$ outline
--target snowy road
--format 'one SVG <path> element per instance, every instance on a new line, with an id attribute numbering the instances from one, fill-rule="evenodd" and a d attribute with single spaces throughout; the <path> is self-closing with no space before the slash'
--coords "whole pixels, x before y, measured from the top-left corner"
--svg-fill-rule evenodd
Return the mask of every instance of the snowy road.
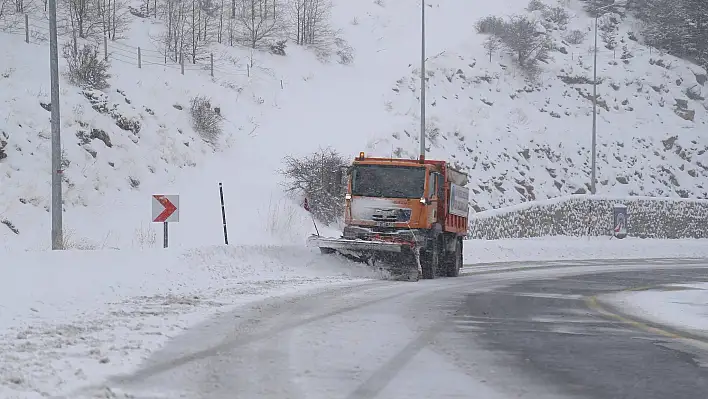
<path id="1" fill-rule="evenodd" d="M 320 398 L 325 399 L 402 398 L 614 398 L 664 398 L 668 389 L 682 397 L 700 397 L 708 382 L 708 374 L 694 362 L 698 349 L 686 349 L 659 336 L 605 319 L 589 308 L 584 297 L 665 279 L 673 282 L 702 280 L 707 264 L 689 260 L 679 261 L 649 260 L 645 261 L 621 261 L 603 265 L 581 262 L 572 267 L 554 262 L 543 269 L 487 273 L 415 283 L 376 282 L 362 283 L 346 288 L 323 289 L 305 296 L 272 299 L 223 315 L 185 333 L 156 354 L 136 373 L 108 380 L 106 386 L 84 391 L 84 397 L 177 398 Z"/>

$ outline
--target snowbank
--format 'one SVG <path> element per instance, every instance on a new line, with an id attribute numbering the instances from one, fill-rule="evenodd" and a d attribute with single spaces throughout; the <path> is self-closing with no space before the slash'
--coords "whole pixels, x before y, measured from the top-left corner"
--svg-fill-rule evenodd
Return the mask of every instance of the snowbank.
<path id="1" fill-rule="evenodd" d="M 557 236 L 557 237 L 493 240 L 466 240 L 464 244 L 464 264 L 469 265 L 483 263 L 525 261 L 583 260 L 592 259 L 609 259 L 676 258 L 708 258 L 708 240 L 694 239 L 671 240 L 627 238 L 620 240 L 603 237 L 571 237 Z"/>
<path id="2" fill-rule="evenodd" d="M 627 225 L 630 236 L 649 238 L 708 238 L 708 228 L 705 223 L 708 213 L 708 200 L 696 199 L 638 197 L 621 197 L 582 195 L 572 195 L 545 200 L 534 201 L 514 206 L 477 213 L 470 220 L 471 238 L 498 239 L 564 235 L 565 236 L 609 236 L 613 226 L 613 204 L 627 205 L 628 219 Z"/>
<path id="3" fill-rule="evenodd" d="M 708 335 L 708 315 L 705 310 L 708 302 L 708 283 L 697 283 L 695 284 L 675 284 L 669 285 L 662 289 L 642 291 L 624 292 L 603 296 L 602 299 L 608 301 L 624 311 L 638 317 L 652 322 L 695 334 Z"/>
<path id="4" fill-rule="evenodd" d="M 250 300 L 328 285 L 355 282 L 374 276 L 371 270 L 331 257 L 323 257 L 307 248 L 254 246 L 250 247 L 230 247 L 216 246 L 187 250 L 27 252 L 0 254 L 2 278 L 0 282 L 0 398 L 26 398 L 59 394 L 115 373 L 125 372 L 182 330 L 214 314 Z"/>

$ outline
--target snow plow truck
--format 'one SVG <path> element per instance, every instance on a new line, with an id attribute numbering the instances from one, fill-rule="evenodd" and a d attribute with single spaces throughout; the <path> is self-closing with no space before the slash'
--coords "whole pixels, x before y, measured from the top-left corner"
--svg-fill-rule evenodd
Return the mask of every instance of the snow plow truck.
<path id="1" fill-rule="evenodd" d="M 314 235 L 308 237 L 308 246 L 319 247 L 323 254 L 338 253 L 373 266 L 377 263 L 389 270 L 394 277 L 401 280 L 418 281 L 421 277 L 428 280 L 439 276 L 458 277 L 462 267 L 463 249 L 463 239 L 468 233 L 469 191 L 466 187 L 468 176 L 444 161 L 420 159 L 401 159 L 366 157 L 362 151 L 347 170 L 347 188 L 345 196 L 345 226 L 340 238 L 330 238 Z"/>

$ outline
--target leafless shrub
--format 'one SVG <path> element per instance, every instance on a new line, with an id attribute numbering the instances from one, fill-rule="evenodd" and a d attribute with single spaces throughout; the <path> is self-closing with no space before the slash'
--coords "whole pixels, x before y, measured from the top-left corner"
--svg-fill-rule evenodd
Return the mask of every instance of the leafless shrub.
<path id="1" fill-rule="evenodd" d="M 139 247 L 140 249 L 151 248 L 155 248 L 157 240 L 157 235 L 154 229 L 152 229 L 149 225 L 146 229 L 142 224 L 140 228 L 135 229 L 135 235 L 133 241 L 133 245 Z"/>
<path id="2" fill-rule="evenodd" d="M 8 143 L 9 136 L 6 132 L 2 131 L 1 133 L 0 131 L 0 160 L 7 158 L 7 154 L 5 150 L 6 147 Z"/>
<path id="3" fill-rule="evenodd" d="M 276 41 L 270 45 L 270 52 L 275 55 L 285 56 L 286 54 L 285 48 L 287 47 L 287 40 L 278 40 Z"/>
<path id="4" fill-rule="evenodd" d="M 336 48 L 336 55 L 339 57 L 338 61 L 340 64 L 347 65 L 351 64 L 354 60 L 354 49 L 350 46 L 346 40 L 340 37 L 334 37 L 334 44 Z"/>
<path id="5" fill-rule="evenodd" d="M 67 76 L 72 83 L 83 87 L 101 90 L 109 87 L 107 80 L 111 76 L 108 72 L 108 63 L 100 56 L 96 47 L 88 44 L 86 44 L 76 52 L 72 43 L 67 42 L 62 48 L 63 56 L 67 62 L 68 69 Z"/>
<path id="6" fill-rule="evenodd" d="M 555 7 L 550 7 L 543 10 L 543 18 L 558 25 L 558 27 L 563 27 L 567 25 L 569 21 L 569 14 L 563 6 L 553 6 Z"/>
<path id="7" fill-rule="evenodd" d="M 539 0 L 530 0 L 530 1 L 526 9 L 531 12 L 536 11 L 542 11 L 546 9 L 547 7 L 548 6 L 541 1 Z"/>
<path id="8" fill-rule="evenodd" d="M 217 141 L 222 131 L 222 117 L 216 110 L 211 107 L 210 99 L 204 96 L 198 96 L 191 99 L 191 103 L 190 112 L 192 120 L 192 125 L 195 131 L 206 141 L 213 144 Z"/>
<path id="9" fill-rule="evenodd" d="M 566 42 L 573 45 L 577 45 L 582 44 L 586 37 L 586 33 L 580 30 L 576 29 L 569 31 L 563 38 Z"/>
<path id="10" fill-rule="evenodd" d="M 62 241 L 61 245 L 63 249 L 70 250 L 76 250 L 89 251 L 99 249 L 99 246 L 95 243 L 86 238 L 82 237 L 78 237 L 75 230 L 71 229 L 64 229 L 62 236 Z"/>
<path id="11" fill-rule="evenodd" d="M 476 22 L 475 26 L 477 33 L 484 34 L 500 34 L 504 27 L 505 22 L 502 18 L 494 16 L 488 16 L 483 18 Z"/>
<path id="12" fill-rule="evenodd" d="M 343 183 L 343 170 L 348 163 L 345 158 L 332 149 L 328 148 L 319 150 L 303 158 L 289 156 L 284 159 L 285 167 L 281 172 L 285 179 L 284 186 L 287 192 L 307 198 L 310 209 L 315 217 L 325 223 L 331 224 L 343 216 L 345 187 Z"/>

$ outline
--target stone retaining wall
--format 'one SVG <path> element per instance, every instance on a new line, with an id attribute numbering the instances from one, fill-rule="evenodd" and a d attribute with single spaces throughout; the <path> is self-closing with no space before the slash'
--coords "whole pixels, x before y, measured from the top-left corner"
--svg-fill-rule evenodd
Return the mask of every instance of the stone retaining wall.
<path id="1" fill-rule="evenodd" d="M 583 195 L 574 195 L 543 201 L 531 202 L 512 207 L 492 210 L 475 214 L 471 217 L 469 237 L 473 239 L 488 239 L 521 238 L 562 235 L 567 236 L 608 236 L 612 234 L 613 225 L 613 204 L 623 204 L 627 206 L 629 236 L 644 238 L 708 238 L 708 200 L 697 200 L 643 197 L 633 197 L 617 198 Z"/>

